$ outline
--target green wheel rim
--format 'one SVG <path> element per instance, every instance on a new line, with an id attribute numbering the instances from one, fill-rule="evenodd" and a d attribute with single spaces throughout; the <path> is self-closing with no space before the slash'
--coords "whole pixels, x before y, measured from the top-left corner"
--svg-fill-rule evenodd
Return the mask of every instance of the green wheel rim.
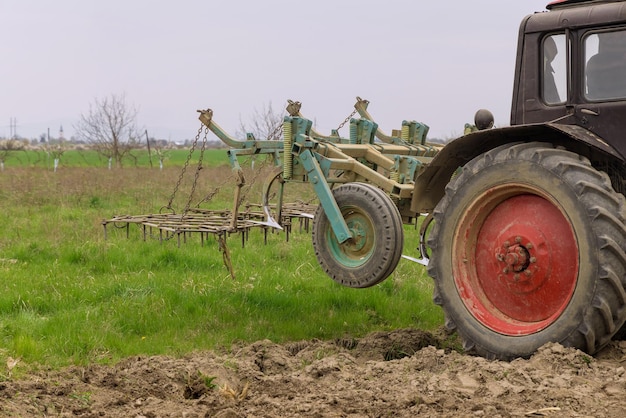
<path id="1" fill-rule="evenodd" d="M 372 219 L 358 208 L 350 206 L 343 208 L 342 213 L 353 238 L 342 244 L 338 242 L 331 228 L 328 228 L 326 235 L 329 244 L 329 249 L 336 261 L 349 268 L 357 268 L 368 262 L 374 252 L 375 246 L 375 232 Z"/>

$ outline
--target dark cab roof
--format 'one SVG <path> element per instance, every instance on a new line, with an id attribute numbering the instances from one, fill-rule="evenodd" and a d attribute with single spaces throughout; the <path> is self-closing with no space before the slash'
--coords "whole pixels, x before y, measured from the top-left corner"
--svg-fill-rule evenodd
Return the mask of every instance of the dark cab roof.
<path id="1" fill-rule="evenodd" d="M 559 1 L 554 1 L 546 7 L 551 11 L 545 12 L 541 12 L 528 16 L 524 26 L 524 33 L 551 31 L 566 28 L 581 28 L 589 26 L 605 25 L 617 24 L 626 22 L 626 1 L 594 0 L 561 0 Z"/>

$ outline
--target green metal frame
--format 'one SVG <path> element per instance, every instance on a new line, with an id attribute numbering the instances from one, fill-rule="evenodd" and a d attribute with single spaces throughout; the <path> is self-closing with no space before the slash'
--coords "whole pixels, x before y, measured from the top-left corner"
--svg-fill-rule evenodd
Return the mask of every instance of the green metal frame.
<path id="1" fill-rule="evenodd" d="M 368 101 L 357 98 L 354 113 L 358 112 L 362 118 L 346 118 L 350 123 L 350 138 L 341 138 L 335 129 L 331 135 L 323 135 L 313 129 L 311 120 L 304 118 L 300 113 L 301 103 L 290 101 L 287 110 L 289 114 L 283 120 L 283 140 L 258 140 L 250 133 L 244 141 L 232 137 L 213 121 L 213 113 L 211 109 L 200 111 L 200 121 L 229 147 L 228 156 L 232 168 L 241 174 L 238 157 L 262 154 L 273 155 L 277 168 L 264 192 L 263 202 L 270 227 L 281 227 L 271 217 L 268 207 L 269 186 L 277 177 L 281 177 L 281 194 L 285 183 L 294 182 L 307 182 L 311 184 L 330 223 L 338 242 L 343 243 L 353 237 L 333 196 L 332 187 L 336 184 L 352 182 L 364 182 L 373 184 L 385 191 L 397 205 L 405 222 L 410 222 L 419 215 L 409 211 L 415 180 L 420 172 L 440 150 L 441 146 L 426 143 L 428 126 L 414 121 L 403 121 L 402 128 L 397 135 L 390 136 L 381 131 L 367 111 Z"/>

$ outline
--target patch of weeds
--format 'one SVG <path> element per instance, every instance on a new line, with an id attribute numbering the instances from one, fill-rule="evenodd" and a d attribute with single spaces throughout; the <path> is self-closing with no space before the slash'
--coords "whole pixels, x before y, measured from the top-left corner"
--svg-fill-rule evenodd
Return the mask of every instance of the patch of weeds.
<path id="1" fill-rule="evenodd" d="M 384 360 L 387 361 L 401 359 L 407 357 L 409 357 L 415 353 L 407 352 L 406 348 L 398 344 L 393 344 L 384 354 Z"/>
<path id="2" fill-rule="evenodd" d="M 70 398 L 74 399 L 80 402 L 83 407 L 89 406 L 91 402 L 91 398 L 92 394 L 91 392 L 84 392 L 80 393 L 75 393 L 69 394 Z"/>
<path id="3" fill-rule="evenodd" d="M 173 250 L 167 249 L 158 254 L 156 258 L 156 262 L 158 266 L 163 266 L 167 267 L 174 266 L 179 264 L 179 254 Z"/>
<path id="4" fill-rule="evenodd" d="M 218 386 L 213 382 L 216 378 L 216 376 L 209 376 L 205 375 L 200 372 L 199 373 L 200 375 L 203 380 L 206 387 L 210 390 L 212 390 L 216 388 Z"/>
<path id="5" fill-rule="evenodd" d="M 498 373 L 494 375 L 495 380 L 498 381 L 506 380 L 508 377 L 510 372 L 508 371 L 510 370 L 504 370 L 500 373 Z"/>
<path id="6" fill-rule="evenodd" d="M 89 207 L 92 208 L 97 209 L 102 208 L 102 200 L 97 196 L 92 196 L 90 199 L 89 203 Z"/>
<path id="7" fill-rule="evenodd" d="M 237 371 L 239 368 L 238 364 L 235 362 L 230 360 L 226 360 L 224 363 L 224 367 Z"/>
<path id="8" fill-rule="evenodd" d="M 213 381 L 217 378 L 214 376 L 208 376 L 199 371 L 198 371 L 196 375 L 192 375 L 188 374 L 185 380 L 185 385 L 184 394 L 185 399 L 199 399 L 203 395 L 208 392 L 216 389 L 218 385 Z"/>
<path id="9" fill-rule="evenodd" d="M 335 340 L 335 344 L 346 349 L 351 350 L 355 349 L 358 345 L 359 341 L 355 338 L 351 337 L 353 338 L 345 338 L 337 339 Z"/>
<path id="10" fill-rule="evenodd" d="M 31 242 L 26 245 L 23 245 L 17 248 L 16 249 L 12 258 L 16 259 L 22 262 L 31 262 L 35 260 L 39 260 L 52 259 L 53 257 L 50 252 L 48 248 L 45 247 L 34 242 Z"/>
<path id="11" fill-rule="evenodd" d="M 326 350 L 324 349 L 320 349 L 316 351 L 315 355 L 315 359 L 318 360 L 325 358 L 331 354 Z"/>
<path id="12" fill-rule="evenodd" d="M 223 396 L 231 399 L 238 402 L 244 400 L 247 395 L 249 387 L 249 382 L 246 382 L 241 389 L 231 387 L 227 384 L 219 388 L 219 393 Z"/>
<path id="13" fill-rule="evenodd" d="M 66 257 L 65 257 L 68 263 L 77 265 L 81 265 L 85 264 L 88 260 L 87 256 L 82 250 L 78 249 L 74 249 L 69 252 Z"/>
<path id="14" fill-rule="evenodd" d="M 451 351 L 455 351 L 462 354 L 465 352 L 463 348 L 463 342 L 461 337 L 454 331 L 450 331 L 443 326 L 441 326 L 433 332 L 433 336 L 435 337 L 436 341 L 435 345 L 440 349 L 444 349 L 447 354 Z"/>
<path id="15" fill-rule="evenodd" d="M 309 342 L 307 341 L 301 341 L 289 344 L 285 347 L 289 353 L 293 356 L 295 356 L 295 355 L 309 346 Z"/>

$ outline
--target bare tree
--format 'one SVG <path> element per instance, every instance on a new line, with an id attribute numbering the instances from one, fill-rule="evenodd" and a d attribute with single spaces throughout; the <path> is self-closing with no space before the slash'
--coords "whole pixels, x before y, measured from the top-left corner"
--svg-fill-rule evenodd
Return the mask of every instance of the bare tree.
<path id="1" fill-rule="evenodd" d="M 17 139 L 9 139 L 5 140 L 0 140 L 0 171 L 4 171 L 5 162 L 9 155 L 12 151 L 23 150 L 24 148 L 24 143 Z"/>
<path id="2" fill-rule="evenodd" d="M 159 146 L 155 146 L 155 153 L 156 153 L 159 160 L 159 164 L 160 170 L 163 170 L 164 165 L 164 161 L 168 159 L 170 156 L 170 151 L 166 150 Z"/>
<path id="3" fill-rule="evenodd" d="M 248 133 L 252 133 L 256 139 L 265 140 L 281 140 L 281 129 L 285 112 L 277 113 L 273 110 L 271 102 L 263 106 L 261 110 L 255 109 L 254 113 L 250 118 L 250 122 L 247 124 L 240 120 L 240 126 L 237 135 L 240 136 L 244 136 Z"/>
<path id="4" fill-rule="evenodd" d="M 53 160 L 53 171 L 56 172 L 58 168 L 59 163 L 62 156 L 68 148 L 65 141 L 59 141 L 58 143 L 54 144 L 47 143 L 43 148 L 48 155 L 52 156 Z"/>
<path id="5" fill-rule="evenodd" d="M 75 127 L 77 135 L 91 144 L 98 152 L 109 160 L 109 169 L 113 160 L 117 167 L 121 167 L 123 158 L 136 146 L 139 134 L 136 125 L 137 109 L 127 104 L 124 94 L 118 96 L 113 94 L 103 99 L 95 99 L 94 103 L 90 105 L 89 111 L 86 115 L 82 114 L 78 123 Z"/>

